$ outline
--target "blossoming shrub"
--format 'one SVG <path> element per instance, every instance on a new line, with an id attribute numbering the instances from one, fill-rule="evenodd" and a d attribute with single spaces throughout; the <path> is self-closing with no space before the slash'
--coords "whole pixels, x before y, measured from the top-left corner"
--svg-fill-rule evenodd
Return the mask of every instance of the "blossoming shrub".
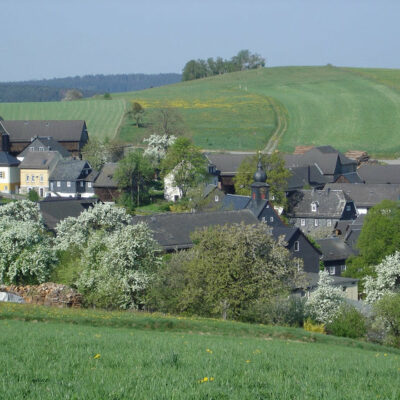
<path id="1" fill-rule="evenodd" d="M 354 338 L 364 337 L 367 331 L 366 320 L 364 316 L 351 305 L 344 304 L 340 306 L 340 307 L 337 313 L 331 322 L 326 327 L 327 332 L 336 336 Z"/>
<path id="2" fill-rule="evenodd" d="M 367 276 L 365 279 L 365 283 L 366 301 L 371 304 L 372 304 L 379 300 L 387 294 L 395 293 L 400 291 L 400 252 L 396 251 L 393 255 L 388 256 L 379 264 L 373 267 L 377 277 Z"/>
<path id="3" fill-rule="evenodd" d="M 170 146 L 175 142 L 177 136 L 164 134 L 165 135 L 152 134 L 149 138 L 145 138 L 143 141 L 147 143 L 147 147 L 144 152 L 144 155 L 148 157 L 152 160 L 155 165 L 159 165 L 159 164 L 166 156 L 167 151 Z"/>
<path id="4" fill-rule="evenodd" d="M 400 293 L 392 294 L 385 294 L 381 299 L 374 304 L 374 309 L 377 315 L 384 323 L 387 331 L 387 335 L 385 339 L 386 343 L 400 348 Z"/>
<path id="5" fill-rule="evenodd" d="M 313 320 L 319 323 L 324 323 L 324 324 L 332 322 L 343 301 L 343 294 L 341 290 L 332 286 L 333 279 L 329 275 L 327 271 L 320 271 L 319 276 L 320 276 L 317 289 L 312 292 L 306 303 L 306 314 Z"/>
<path id="6" fill-rule="evenodd" d="M 29 201 L 18 201 L 6 205 L 0 208 L 0 283 L 13 284 L 24 284 L 41 283 L 46 281 L 57 261 L 55 251 L 53 250 L 51 237 L 46 232 L 39 211 L 37 204 Z"/>

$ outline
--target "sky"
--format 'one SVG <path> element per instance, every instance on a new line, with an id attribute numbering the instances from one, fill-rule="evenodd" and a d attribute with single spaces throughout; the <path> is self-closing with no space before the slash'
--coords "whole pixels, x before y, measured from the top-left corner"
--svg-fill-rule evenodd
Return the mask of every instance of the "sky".
<path id="1" fill-rule="evenodd" d="M 388 68 L 400 68 L 400 0 L 177 0 L 5 0 L 0 0 L 2 15 L 0 25 L 0 82 L 50 78 L 92 74 L 149 73 L 181 72 L 186 62 L 192 59 L 215 57 L 230 58 L 243 48 L 264 56 L 268 67 L 293 65 L 327 65 Z"/>

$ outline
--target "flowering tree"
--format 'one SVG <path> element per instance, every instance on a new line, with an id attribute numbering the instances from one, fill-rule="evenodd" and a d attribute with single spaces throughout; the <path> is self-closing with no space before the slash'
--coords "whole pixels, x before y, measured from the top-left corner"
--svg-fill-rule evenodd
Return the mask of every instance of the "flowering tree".
<path id="1" fill-rule="evenodd" d="M 18 201 L 6 205 L 0 208 L 0 283 L 9 283 L 20 284 L 44 282 L 50 274 L 57 261 L 56 255 L 52 247 L 52 241 L 50 236 L 46 233 L 37 204 L 29 201 Z"/>
<path id="2" fill-rule="evenodd" d="M 145 138 L 143 142 L 147 143 L 147 147 L 145 150 L 144 155 L 150 158 L 155 165 L 159 165 L 161 161 L 165 158 L 168 148 L 176 141 L 176 136 L 172 135 L 163 134 L 163 135 L 156 134 L 152 134 L 149 138 Z"/>
<path id="3" fill-rule="evenodd" d="M 147 225 L 143 224 L 129 225 L 130 217 L 124 209 L 109 205 L 97 204 L 92 208 L 75 218 L 68 218 L 57 225 L 57 249 L 65 251 L 70 251 L 78 255 L 79 272 L 76 284 L 88 303 L 104 307 L 138 308 L 143 302 L 143 294 L 160 260 L 157 254 L 157 246 Z"/>
<path id="4" fill-rule="evenodd" d="M 307 314 L 315 321 L 321 323 L 330 323 L 332 321 L 339 310 L 339 308 L 343 301 L 343 294 L 341 290 L 332 286 L 333 279 L 329 275 L 328 271 L 320 271 L 319 276 L 318 288 L 313 292 L 311 294 L 305 305 Z"/>
<path id="5" fill-rule="evenodd" d="M 365 283 L 366 301 L 371 304 L 376 302 L 386 295 L 400 292 L 400 252 L 396 251 L 395 253 L 384 258 L 382 262 L 374 267 L 373 268 L 376 273 L 376 277 L 368 276 L 365 279 Z"/>

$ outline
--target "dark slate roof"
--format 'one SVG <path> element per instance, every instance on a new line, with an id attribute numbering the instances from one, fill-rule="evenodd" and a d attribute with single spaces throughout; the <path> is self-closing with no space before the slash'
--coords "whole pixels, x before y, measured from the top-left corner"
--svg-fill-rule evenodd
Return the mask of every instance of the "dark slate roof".
<path id="1" fill-rule="evenodd" d="M 54 170 L 50 175 L 49 179 L 53 181 L 75 181 L 82 177 L 82 179 L 86 176 L 83 176 L 83 170 L 86 168 L 90 172 L 90 167 L 87 161 L 81 160 L 73 160 L 75 159 L 67 160 L 63 160 L 59 160 Z"/>
<path id="2" fill-rule="evenodd" d="M 339 190 L 298 190 L 288 197 L 289 202 L 289 209 L 286 215 L 298 218 L 302 217 L 307 218 L 339 218 L 342 216 L 346 203 L 352 201 L 343 191 Z M 317 211 L 312 213 L 311 209 L 311 203 L 317 203 Z"/>
<path id="3" fill-rule="evenodd" d="M 10 136 L 10 142 L 30 142 L 33 137 L 40 136 L 52 137 L 58 141 L 80 141 L 83 133 L 86 129 L 86 123 L 82 120 L 52 120 L 48 121 L 42 120 L 31 120 L 27 121 L 13 120 L 7 120 L 1 122 Z"/>
<path id="4" fill-rule="evenodd" d="M 204 188 L 203 193 L 203 197 L 205 198 L 217 188 L 217 185 L 213 184 L 207 184 Z"/>
<path id="5" fill-rule="evenodd" d="M 400 199 L 400 185 L 392 184 L 364 184 L 339 183 L 335 184 L 328 184 L 324 187 L 334 190 L 343 190 L 354 202 L 357 207 L 371 207 L 386 199 L 396 201 Z"/>
<path id="6" fill-rule="evenodd" d="M 355 220 L 341 220 L 337 221 L 334 228 L 340 231 L 343 236 L 348 230 L 350 226 L 354 221 Z"/>
<path id="7" fill-rule="evenodd" d="M 94 182 L 94 187 L 103 187 L 114 188 L 118 187 L 118 186 L 117 182 L 113 179 L 114 174 L 117 167 L 117 163 L 106 163 L 102 168 L 97 176 L 96 180 Z"/>
<path id="8" fill-rule="evenodd" d="M 30 148 L 33 146 L 36 148 L 43 147 L 45 151 L 58 151 L 64 158 L 68 157 L 72 156 L 71 155 L 67 149 L 58 142 L 51 137 L 37 137 L 17 156 L 21 157 L 25 157 L 28 152 L 30 152 Z"/>
<path id="9" fill-rule="evenodd" d="M 83 180 L 87 182 L 94 182 L 96 179 L 99 173 L 98 171 L 94 170 L 92 170 L 89 175 L 86 176 Z"/>
<path id="10" fill-rule="evenodd" d="M 364 183 L 364 182 L 358 174 L 357 172 L 352 172 L 348 173 L 344 173 L 339 176 L 343 176 L 348 182 L 353 184 L 358 183 Z"/>
<path id="11" fill-rule="evenodd" d="M 355 285 L 358 281 L 358 279 L 354 278 L 349 278 L 332 275 L 330 276 L 333 280 L 332 284 L 335 286 L 341 286 L 351 284 Z M 318 286 L 319 277 L 319 273 L 314 273 L 306 272 L 306 279 L 308 282 L 308 289 L 312 289 Z"/>
<path id="12" fill-rule="evenodd" d="M 352 248 L 355 254 L 358 254 L 359 250 L 356 246 L 358 240 L 361 233 L 361 229 L 355 228 L 350 228 L 350 229 L 346 234 L 344 241 Z"/>
<path id="13" fill-rule="evenodd" d="M 52 167 L 54 163 L 62 157 L 59 152 L 54 151 L 46 152 L 29 152 L 21 163 L 20 162 L 19 168 L 24 169 L 48 169 Z"/>
<path id="14" fill-rule="evenodd" d="M 170 213 L 156 214 L 148 216 L 134 216 L 131 223 L 136 224 L 140 222 L 144 222 L 148 224 L 150 228 L 154 233 L 155 240 L 166 250 L 175 250 L 193 247 L 190 235 L 194 230 L 212 226 L 239 223 L 244 223 L 247 225 L 254 225 L 260 223 L 250 210 L 242 210 L 240 211 L 222 211 L 194 213 Z"/>
<path id="15" fill-rule="evenodd" d="M 14 157 L 8 153 L 3 151 L 0 151 L 0 166 L 17 166 L 20 164 L 19 160 Z"/>
<path id="16" fill-rule="evenodd" d="M 45 198 L 39 202 L 39 207 L 46 227 L 51 230 L 54 230 L 55 226 L 62 220 L 68 217 L 75 217 L 79 216 L 82 212 L 95 204 L 99 200 L 95 199 L 78 199 L 56 198 L 53 197 L 49 198 Z"/>
<path id="17" fill-rule="evenodd" d="M 286 226 L 288 227 L 282 226 L 276 226 L 278 227 L 274 227 L 272 233 L 275 239 L 277 239 L 281 236 L 284 236 L 284 240 L 288 243 L 289 243 L 291 239 L 292 239 L 299 229 L 299 228 L 292 227 Z"/>
<path id="18" fill-rule="evenodd" d="M 358 169 L 358 173 L 362 180 L 369 184 L 400 184 L 400 165 L 385 165 L 369 164 L 365 164 Z"/>
<path id="19" fill-rule="evenodd" d="M 235 175 L 239 166 L 245 158 L 252 157 L 252 154 L 246 154 L 224 153 L 213 153 L 205 153 L 204 154 L 208 160 L 209 164 L 215 165 L 216 169 L 221 172 L 221 174 Z"/>
<path id="20" fill-rule="evenodd" d="M 326 261 L 344 260 L 354 254 L 354 252 L 350 246 L 340 239 L 336 237 L 332 238 L 329 238 L 317 240 L 316 241 L 320 247 L 323 255 L 323 260 Z"/>
<path id="21" fill-rule="evenodd" d="M 288 180 L 288 190 L 301 189 L 305 186 L 309 185 L 312 186 L 323 186 L 328 180 L 321 172 L 316 166 L 303 166 L 299 167 L 294 167 L 290 168 L 291 175 Z"/>
<path id="22" fill-rule="evenodd" d="M 241 210 L 245 209 L 248 205 L 250 201 L 250 197 L 248 196 L 237 195 L 227 194 L 224 198 L 222 204 L 222 210 Z"/>

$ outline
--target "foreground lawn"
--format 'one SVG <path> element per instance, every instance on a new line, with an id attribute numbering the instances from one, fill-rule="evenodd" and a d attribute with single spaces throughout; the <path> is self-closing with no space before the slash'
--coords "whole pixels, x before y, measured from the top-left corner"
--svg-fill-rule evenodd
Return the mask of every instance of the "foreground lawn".
<path id="1" fill-rule="evenodd" d="M 0 309 L 0 398 L 9 399 L 353 399 L 398 399 L 400 395 L 400 355 L 398 351 L 360 342 L 307 333 L 300 329 L 279 328 L 203 319 L 191 319 L 154 316 L 144 314 L 95 312 L 88 310 L 62 310 L 39 307 L 1 304 Z"/>

